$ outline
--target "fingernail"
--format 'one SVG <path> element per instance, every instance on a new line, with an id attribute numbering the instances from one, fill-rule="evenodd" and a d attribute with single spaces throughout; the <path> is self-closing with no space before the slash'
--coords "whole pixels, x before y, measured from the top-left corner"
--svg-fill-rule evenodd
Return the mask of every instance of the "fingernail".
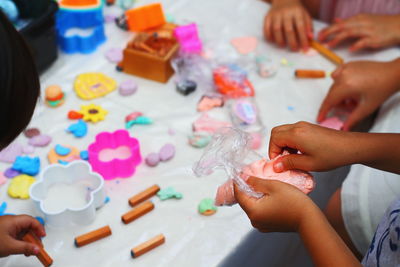
<path id="1" fill-rule="evenodd" d="M 37 255 L 38 254 L 40 250 L 38 246 L 37 248 L 35 245 L 34 250 L 34 255 Z"/>
<path id="2" fill-rule="evenodd" d="M 275 172 L 282 172 L 283 170 L 283 164 L 280 162 L 279 162 L 275 164 L 274 167 Z"/>

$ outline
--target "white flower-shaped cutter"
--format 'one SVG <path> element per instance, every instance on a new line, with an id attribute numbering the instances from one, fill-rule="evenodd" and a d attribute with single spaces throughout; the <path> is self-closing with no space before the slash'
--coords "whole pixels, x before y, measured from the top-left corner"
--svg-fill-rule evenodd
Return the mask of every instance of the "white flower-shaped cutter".
<path id="1" fill-rule="evenodd" d="M 93 172 L 91 166 L 85 161 L 78 160 L 67 165 L 55 164 L 48 166 L 40 173 L 40 178 L 30 187 L 30 196 L 39 211 L 44 215 L 46 223 L 52 226 L 61 227 L 77 225 L 86 225 L 92 223 L 95 218 L 96 209 L 104 205 L 105 195 L 103 178 L 97 173 Z M 49 212 L 44 207 L 44 200 L 46 199 L 49 188 L 53 185 L 58 183 L 71 184 L 78 182 L 84 180 L 90 184 L 92 189 L 89 194 L 89 199 L 85 205 L 77 209 L 69 208 L 65 208 L 58 212 Z"/>

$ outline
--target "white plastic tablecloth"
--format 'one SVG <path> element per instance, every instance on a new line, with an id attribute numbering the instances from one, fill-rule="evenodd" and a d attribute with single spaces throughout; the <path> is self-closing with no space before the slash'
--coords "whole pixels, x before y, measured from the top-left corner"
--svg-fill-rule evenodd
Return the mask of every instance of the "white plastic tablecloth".
<path id="1" fill-rule="evenodd" d="M 95 220 L 91 225 L 62 228 L 46 227 L 47 236 L 43 241 L 46 249 L 54 260 L 54 266 L 216 266 L 229 256 L 253 228 L 239 206 L 219 208 L 214 216 L 207 217 L 198 214 L 197 206 L 201 199 L 214 196 L 217 186 L 226 180 L 224 173 L 218 172 L 209 177 L 195 178 L 191 171 L 192 164 L 202 155 L 202 150 L 190 147 L 187 143 L 187 137 L 191 132 L 191 124 L 199 115 L 196 111 L 196 104 L 201 95 L 200 91 L 187 97 L 177 93 L 172 79 L 165 85 L 114 71 L 116 67 L 104 58 L 104 52 L 113 47 L 123 48 L 133 33 L 123 32 L 112 23 L 106 25 L 107 42 L 94 53 L 87 55 L 67 55 L 60 53 L 59 58 L 41 78 L 43 91 L 48 85 L 59 84 L 66 94 L 66 104 L 54 109 L 46 107 L 41 100 L 29 127 L 38 127 L 44 133 L 53 136 L 53 141 L 49 147 L 36 149 L 35 154 L 41 158 L 42 168 L 48 164 L 45 154 L 56 144 L 72 145 L 84 150 L 93 141 L 96 134 L 103 131 L 113 131 L 124 127 L 124 117 L 132 111 L 140 111 L 154 120 L 154 124 L 150 126 L 134 126 L 130 131 L 131 135 L 139 139 L 143 156 L 157 151 L 166 143 L 175 144 L 177 153 L 175 159 L 151 169 L 144 164 L 140 165 L 132 178 L 106 181 L 105 186 L 111 201 L 98 211 Z M 303 120 L 314 122 L 319 106 L 331 83 L 331 79 L 305 80 L 295 80 L 292 73 L 296 67 L 334 70 L 334 65 L 319 55 L 311 57 L 281 49 L 262 41 L 262 24 L 268 5 L 260 1 L 250 0 L 166 0 L 162 2 L 166 13 L 174 16 L 178 24 L 197 22 L 203 42 L 226 44 L 227 53 L 233 53 L 228 41 L 235 37 L 256 36 L 259 40 L 259 51 L 279 62 L 282 57 L 294 63 L 293 67 L 281 66 L 276 76 L 269 79 L 260 78 L 255 72 L 250 73 L 250 79 L 256 89 L 256 97 L 263 121 L 268 131 L 274 126 Z M 114 78 L 119 83 L 132 78 L 139 84 L 138 92 L 132 96 L 121 97 L 116 90 L 105 97 L 89 101 L 83 101 L 76 96 L 73 90 L 73 81 L 77 75 L 86 72 L 102 72 Z M 184 195 L 182 200 L 169 200 L 161 202 L 157 197 L 153 198 L 156 207 L 152 212 L 125 226 L 119 217 L 129 210 L 128 198 L 155 183 L 163 187 L 171 186 Z M 79 110 L 81 104 L 97 103 L 109 111 L 105 121 L 89 125 L 89 132 L 85 138 L 77 139 L 64 130 L 72 123 L 67 118 L 68 110 Z M 11 199 L 7 194 L 8 183 L 0 187 L 0 199 L 8 203 L 8 213 L 39 215 L 30 200 Z M 74 246 L 73 237 L 109 224 L 113 232 L 112 236 L 79 249 Z M 166 244 L 136 259 L 131 259 L 130 248 L 162 232 L 166 237 Z M 351 55 L 343 48 L 336 51 L 347 61 L 361 59 L 388 60 L 400 55 L 396 49 L 366 54 Z M 40 266 L 35 257 L 12 256 L 0 260 L 0 266 Z M 105 9 L 105 14 L 120 14 L 120 9 L 114 7 Z M 18 142 L 26 145 L 27 139 L 20 135 Z M 153 1 L 138 0 L 137 5 L 147 4 Z M 315 29 L 321 29 L 323 24 L 315 21 Z M 10 166 L 1 162 L 0 168 L 4 170 Z M 260 153 L 265 153 L 267 149 L 266 141 Z"/>

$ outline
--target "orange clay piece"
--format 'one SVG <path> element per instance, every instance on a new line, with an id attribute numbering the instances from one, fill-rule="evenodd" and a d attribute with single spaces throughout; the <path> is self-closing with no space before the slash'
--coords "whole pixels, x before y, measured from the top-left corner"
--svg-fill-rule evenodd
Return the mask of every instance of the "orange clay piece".
<path id="1" fill-rule="evenodd" d="M 53 260 L 47 253 L 44 249 L 43 245 L 40 239 L 38 239 L 35 235 L 31 233 L 27 233 L 22 239 L 26 242 L 32 243 L 37 245 L 40 249 L 38 254 L 36 256 L 41 263 L 44 265 L 42 266 L 48 267 L 52 265 L 53 261 Z"/>
<path id="2" fill-rule="evenodd" d="M 313 48 L 319 52 L 322 55 L 334 63 L 338 65 L 342 64 L 344 63 L 343 59 L 336 54 L 332 51 L 327 48 L 318 42 L 314 40 L 311 40 L 310 44 L 312 48 Z"/>
<path id="3" fill-rule="evenodd" d="M 160 234 L 141 244 L 135 247 L 131 250 L 131 255 L 134 259 L 157 247 L 165 243 L 165 239 L 164 235 Z"/>
<path id="4" fill-rule="evenodd" d="M 129 203 L 132 207 L 150 198 L 156 194 L 160 189 L 161 188 L 157 185 L 154 185 L 137 194 L 129 199 Z"/>
<path id="5" fill-rule="evenodd" d="M 166 23 L 165 17 L 160 3 L 155 3 L 132 9 L 127 10 L 125 14 L 127 18 L 128 27 L 130 31 L 144 31 L 153 28 L 158 27 Z"/>
<path id="6" fill-rule="evenodd" d="M 80 153 L 78 149 L 74 147 L 65 145 L 65 147 L 70 148 L 71 150 L 71 151 L 68 155 L 64 156 L 59 155 L 56 153 L 54 148 L 51 149 L 48 154 L 48 159 L 50 163 L 50 164 L 54 164 L 59 163 L 59 160 L 63 161 L 70 162 L 77 159 L 80 159 Z"/>
<path id="7" fill-rule="evenodd" d="M 98 3 L 98 0 L 62 0 L 61 3 L 61 5 L 76 6 L 83 6 L 94 5 Z"/>
<path id="8" fill-rule="evenodd" d="M 326 72 L 322 70 L 310 70 L 300 69 L 295 71 L 295 77 L 298 78 L 323 78 L 326 76 Z"/>
<path id="9" fill-rule="evenodd" d="M 63 96 L 63 93 L 61 87 L 56 85 L 53 85 L 46 88 L 45 93 L 46 100 L 50 101 L 54 101 L 61 100 Z"/>
<path id="10" fill-rule="evenodd" d="M 235 98 L 254 96 L 254 88 L 250 81 L 246 79 L 241 83 L 236 82 L 231 80 L 224 75 L 219 73 L 216 70 L 213 75 L 215 84 L 217 89 L 221 94 L 226 95 L 230 97 Z M 247 88 L 248 90 L 246 91 L 242 88 Z"/>
<path id="11" fill-rule="evenodd" d="M 127 213 L 122 216 L 121 218 L 124 223 L 127 224 L 133 221 L 149 212 L 154 209 L 154 205 L 152 202 L 148 201 L 144 203 L 133 209 Z"/>
<path id="12" fill-rule="evenodd" d="M 216 210 L 213 210 L 209 209 L 211 210 L 206 210 L 206 211 L 201 214 L 205 216 L 210 216 L 216 213 Z"/>
<path id="13" fill-rule="evenodd" d="M 105 226 L 103 227 L 98 229 L 82 235 L 75 238 L 74 242 L 76 247 L 81 247 L 111 235 L 112 233 L 111 229 L 109 226 Z"/>

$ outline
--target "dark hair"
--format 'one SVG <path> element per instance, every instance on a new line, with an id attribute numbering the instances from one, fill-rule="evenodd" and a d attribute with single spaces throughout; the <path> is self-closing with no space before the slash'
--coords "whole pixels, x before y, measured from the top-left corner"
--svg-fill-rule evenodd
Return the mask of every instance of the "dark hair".
<path id="1" fill-rule="evenodd" d="M 34 60 L 27 45 L 20 34 L 16 30 L 12 24 L 8 20 L 6 16 L 0 10 L 0 150 L 4 148 L 12 142 L 26 127 L 31 119 L 40 93 L 40 85 L 38 73 L 35 66 Z"/>

